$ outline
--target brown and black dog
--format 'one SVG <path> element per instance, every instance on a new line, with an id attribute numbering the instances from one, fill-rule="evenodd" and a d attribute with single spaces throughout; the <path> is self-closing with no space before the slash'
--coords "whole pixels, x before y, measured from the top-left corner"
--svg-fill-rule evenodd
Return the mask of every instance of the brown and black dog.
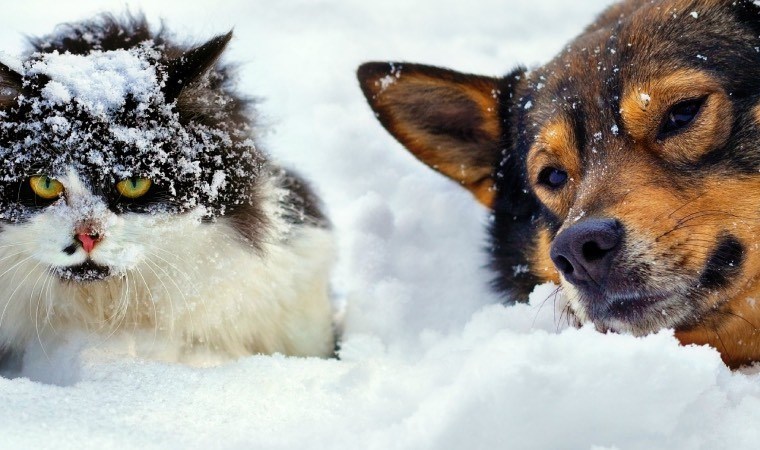
<path id="1" fill-rule="evenodd" d="M 612 6 L 547 65 L 531 71 L 520 68 L 506 76 L 495 78 L 464 74 L 435 67 L 402 63 L 367 63 L 357 73 L 365 95 L 382 124 L 420 160 L 470 190 L 480 202 L 493 210 L 491 265 L 498 275 L 494 286 L 509 299 L 525 299 L 535 285 L 549 281 L 561 283 L 576 318 L 592 322 L 601 330 L 645 334 L 672 327 L 683 344 L 710 344 L 719 350 L 726 364 L 734 367 L 760 360 L 760 135 L 760 7 L 750 0 L 630 0 Z"/>

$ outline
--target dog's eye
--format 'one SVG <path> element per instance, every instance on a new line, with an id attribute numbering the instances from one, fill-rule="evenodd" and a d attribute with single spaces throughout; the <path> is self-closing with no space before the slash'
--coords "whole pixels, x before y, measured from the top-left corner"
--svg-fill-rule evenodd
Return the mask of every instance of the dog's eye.
<path id="1" fill-rule="evenodd" d="M 677 104 L 671 108 L 667 115 L 659 133 L 659 138 L 664 138 L 688 127 L 699 113 L 706 99 L 703 98 L 684 101 Z"/>
<path id="2" fill-rule="evenodd" d="M 539 183 L 548 187 L 551 189 L 558 189 L 562 187 L 567 183 L 568 177 L 567 172 L 552 167 L 548 167 L 543 169 L 539 175 L 538 181 Z"/>

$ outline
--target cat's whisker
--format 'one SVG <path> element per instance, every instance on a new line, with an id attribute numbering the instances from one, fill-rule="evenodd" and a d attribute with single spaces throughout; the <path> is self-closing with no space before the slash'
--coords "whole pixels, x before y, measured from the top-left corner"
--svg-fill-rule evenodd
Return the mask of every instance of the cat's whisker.
<path id="1" fill-rule="evenodd" d="M 123 285 L 126 289 L 122 289 L 122 294 L 110 320 L 106 320 L 104 324 L 106 326 L 110 325 L 110 333 L 105 337 L 104 342 L 108 342 L 119 330 L 123 324 L 127 314 L 130 301 L 129 295 L 130 291 L 129 286 L 129 278 L 128 273 L 124 273 L 124 281 Z M 116 319 L 116 323 L 114 323 L 114 319 Z"/>
<path id="2" fill-rule="evenodd" d="M 20 281 L 7 299 L 6 307 L 11 304 L 15 296 L 26 281 L 43 262 L 38 262 L 35 266 L 28 270 L 26 276 Z M 34 320 L 38 340 L 45 355 L 47 358 L 47 354 L 44 348 L 44 345 L 40 336 L 39 327 L 39 302 L 37 303 L 37 310 L 33 318 Z M 39 276 L 30 294 L 29 309 L 29 313 L 31 316 L 31 304 L 35 287 L 38 282 L 40 277 Z M 2 322 L 2 318 L 0 318 L 0 325 Z M 18 272 L 18 268 L 14 274 Z"/>
<path id="3" fill-rule="evenodd" d="M 150 256 L 159 260 L 167 265 L 179 275 L 185 278 L 193 290 L 197 280 L 185 271 L 180 269 L 177 265 L 158 254 L 155 250 L 162 252 L 169 257 L 180 263 L 184 261 L 181 256 L 168 250 L 161 246 L 151 243 L 146 244 L 133 241 L 133 243 L 145 246 L 145 253 Z M 173 276 L 169 273 L 159 264 L 154 261 L 148 261 L 154 266 L 160 270 L 170 281 L 176 288 L 182 297 L 194 328 L 196 319 L 194 312 L 194 308 L 192 308 L 187 298 L 186 290 L 179 287 Z M 204 296 L 197 296 L 204 313 L 208 314 L 208 308 Z M 167 289 L 162 277 L 161 277 L 151 268 L 154 274 L 164 285 L 164 289 Z M 170 299 L 174 297 L 169 294 Z"/>
<path id="4" fill-rule="evenodd" d="M 181 296 L 190 319 L 193 329 L 197 329 L 194 316 L 193 311 L 188 301 L 184 291 L 177 283 L 171 275 L 160 265 L 148 259 L 145 260 L 152 264 L 167 276 L 169 280 L 175 287 Z M 157 257 L 168 263 L 168 261 L 164 260 L 156 255 L 151 253 L 153 257 Z M 184 274 L 184 272 L 178 270 L 175 265 L 174 269 L 180 273 Z M 172 296 L 170 294 L 169 298 L 171 303 Z M 187 280 L 190 280 L 189 276 Z M 188 276 L 185 274 L 186 278 Z"/>
<path id="5" fill-rule="evenodd" d="M 39 315 L 40 303 L 43 296 L 39 295 L 37 301 L 35 309 L 34 320 L 37 339 L 43 353 L 49 362 L 50 358 L 45 348 L 45 345 L 42 339 L 40 329 L 39 323 L 40 313 Z M 30 314 L 31 312 L 31 303 L 36 286 L 39 281 L 46 273 L 46 271 L 42 271 L 39 276 L 32 289 L 30 296 Z M 41 262 L 35 266 L 34 270 L 41 265 Z"/>
<path id="6" fill-rule="evenodd" d="M 34 292 L 38 283 L 42 277 L 44 273 L 41 273 L 37 278 L 29 293 L 28 309 L 29 315 L 30 320 L 36 320 L 32 312 L 32 304 L 34 300 Z M 38 296 L 37 308 L 39 309 L 39 298 Z M 38 263 L 33 270 L 42 264 Z"/>
<path id="7" fill-rule="evenodd" d="M 96 308 L 92 313 L 87 323 L 89 332 L 88 337 L 94 337 L 98 332 L 103 330 L 108 323 L 109 319 L 106 309 L 107 304 L 104 300 L 100 302 L 94 302 L 89 306 Z M 108 286 L 107 291 L 103 294 L 107 299 L 111 300 L 113 296 L 112 286 Z M 77 290 L 82 291 L 83 287 L 77 287 Z M 95 329 L 91 329 L 93 326 Z M 121 293 L 120 289 L 119 293 Z"/>
<path id="8" fill-rule="evenodd" d="M 8 248 L 12 248 L 22 246 L 24 246 L 37 243 L 37 241 L 25 241 L 23 242 L 15 242 L 13 243 L 0 245 L 0 250 Z"/>
<path id="9" fill-rule="evenodd" d="M 179 287 L 173 277 L 170 276 L 164 269 L 157 265 L 169 278 L 169 280 L 173 283 L 180 293 L 182 297 L 194 328 L 199 329 L 195 325 L 195 318 L 193 314 L 193 309 L 190 305 L 185 294 L 184 290 Z M 185 276 L 192 290 L 195 290 L 195 281 L 188 274 L 181 270 L 175 265 L 158 255 L 149 251 L 148 253 L 153 256 L 158 258 L 167 264 L 178 273 Z M 209 313 L 204 299 L 202 295 L 196 297 L 198 297 L 206 315 Z"/>
<path id="10" fill-rule="evenodd" d="M 137 277 L 132 272 L 132 285 L 134 293 L 135 308 L 131 316 L 132 324 L 132 328 L 133 334 L 137 330 L 138 326 L 142 321 L 140 310 L 141 304 L 149 301 L 145 296 L 145 292 L 139 289 Z"/>
<path id="11" fill-rule="evenodd" d="M 119 327 L 125 327 L 129 325 L 129 320 L 133 320 L 133 324 L 136 323 L 136 315 L 139 310 L 140 299 L 136 281 L 134 280 L 134 276 L 130 277 L 128 271 L 125 276 L 127 287 L 127 292 L 121 313 L 121 318 Z M 130 316 L 130 305 L 134 304 L 134 310 Z M 132 290 L 132 294 L 129 293 L 130 285 Z"/>
<path id="12" fill-rule="evenodd" d="M 123 275 L 124 279 L 122 294 L 119 299 L 119 301 L 113 315 L 109 321 L 111 326 L 111 336 L 118 330 L 122 328 L 126 319 L 127 309 L 132 299 L 130 293 L 130 278 L 127 272 Z M 115 318 L 117 323 L 113 323 Z"/>
<path id="13" fill-rule="evenodd" d="M 171 257 L 176 261 L 180 263 L 184 261 L 183 256 L 173 252 L 160 245 L 152 243 L 139 243 L 135 241 L 133 242 L 136 244 L 142 245 L 151 249 L 158 250 Z"/>
<path id="14" fill-rule="evenodd" d="M 0 280 L 10 271 L 20 266 L 34 257 L 36 255 L 30 255 L 15 264 L 9 268 L 0 275 Z M 10 298 L 8 298 L 1 314 L 0 315 L 0 328 L 2 325 L 7 309 L 11 302 Z"/>
<path id="15" fill-rule="evenodd" d="M 122 280 L 124 281 L 118 284 L 119 288 L 118 291 L 119 293 L 118 300 L 111 308 L 104 324 L 104 327 L 108 329 L 110 333 L 107 337 L 106 341 L 112 336 L 114 331 L 121 325 L 121 311 L 126 298 L 128 298 L 129 290 L 128 278 L 125 274 Z"/>
<path id="16" fill-rule="evenodd" d="M 134 311 L 132 315 L 132 328 L 133 334 L 137 330 L 137 326 L 140 320 L 139 316 L 140 314 L 140 304 L 143 300 L 141 297 L 140 292 L 137 287 L 137 282 L 134 277 L 132 277 L 133 283 L 134 293 L 135 291 L 134 298 Z"/>
<path id="17" fill-rule="evenodd" d="M 158 327 L 157 306 L 156 301 L 151 288 L 147 282 L 142 272 L 139 267 L 135 267 L 135 269 L 139 275 L 143 282 L 150 298 L 150 301 L 153 307 L 153 325 L 154 330 L 153 341 L 151 346 L 154 346 L 156 342 L 158 333 Z"/>
<path id="18" fill-rule="evenodd" d="M 151 266 L 151 264 L 156 265 L 148 258 L 146 258 L 145 261 L 147 265 L 146 266 L 154 275 L 157 281 L 159 281 L 164 289 L 167 295 L 167 300 L 169 304 L 171 316 L 175 318 L 175 314 L 173 302 L 173 297 L 166 284 L 163 280 L 158 274 Z M 173 328 L 171 331 L 173 332 Z"/>
<path id="19" fill-rule="evenodd" d="M 41 280 L 44 280 L 40 289 L 39 294 L 37 297 L 37 305 L 38 309 L 41 301 L 42 295 L 47 279 L 45 276 L 47 272 L 43 270 L 40 273 L 34 283 L 30 292 L 29 304 L 30 306 L 32 302 L 38 285 Z M 39 262 L 33 270 L 36 270 L 43 263 Z"/>
<path id="20" fill-rule="evenodd" d="M 0 262 L 4 261 L 8 259 L 22 255 L 28 252 L 24 250 L 19 252 L 4 256 L 5 257 L 0 258 Z"/>
<path id="21" fill-rule="evenodd" d="M 192 277 L 188 273 L 183 270 L 179 269 L 177 266 L 154 252 L 147 251 L 148 254 L 160 260 L 166 264 L 178 274 L 183 276 L 188 282 L 193 289 L 197 280 Z M 173 281 L 173 277 L 169 278 Z M 169 275 L 168 273 L 165 274 Z"/>
<path id="22" fill-rule="evenodd" d="M 196 278 L 192 277 L 198 274 L 197 267 L 193 267 L 191 271 L 184 270 L 188 268 L 179 269 L 177 265 L 163 257 L 159 254 L 155 252 L 150 250 L 146 250 L 146 253 L 157 259 L 159 261 L 175 271 L 177 274 L 183 276 L 194 287 L 196 283 Z M 183 261 L 178 259 L 178 263 Z"/>
<path id="23" fill-rule="evenodd" d="M 131 285 L 131 279 L 128 272 L 124 274 L 126 287 L 125 294 L 122 298 L 122 300 L 119 305 L 119 309 L 117 309 L 119 320 L 116 326 L 116 329 L 120 329 L 125 323 L 128 319 L 129 308 L 132 303 L 138 304 L 139 300 L 137 296 L 137 291 L 130 295 L 130 291 Z"/>
<path id="24" fill-rule="evenodd" d="M 54 334 L 57 335 L 57 330 L 52 319 L 52 315 L 54 314 L 54 304 L 52 292 L 52 289 L 55 278 L 51 268 L 49 266 L 46 270 L 47 277 L 45 290 L 46 306 L 46 321 Z"/>

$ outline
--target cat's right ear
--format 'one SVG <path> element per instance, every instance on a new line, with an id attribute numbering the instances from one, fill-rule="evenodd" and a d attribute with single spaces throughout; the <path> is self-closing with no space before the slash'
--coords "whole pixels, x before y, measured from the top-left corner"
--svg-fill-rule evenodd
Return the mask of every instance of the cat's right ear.
<path id="1" fill-rule="evenodd" d="M 360 65 L 357 75 L 365 96 L 383 126 L 417 158 L 435 170 L 458 182 L 467 189 L 484 205 L 491 208 L 494 200 L 494 174 L 496 166 L 501 158 L 502 119 L 500 115 L 500 87 L 503 79 L 465 74 L 445 69 L 417 64 L 372 62 Z"/>
<path id="2" fill-rule="evenodd" d="M 166 84 L 164 88 L 164 93 L 167 100 L 172 101 L 179 97 L 183 89 L 195 81 L 208 71 L 216 62 L 224 51 L 232 37 L 232 31 L 225 34 L 217 36 L 211 39 L 204 44 L 187 51 L 178 58 L 169 63 Z"/>
<path id="3" fill-rule="evenodd" d="M 22 90 L 22 75 L 21 75 L 4 64 L 0 63 L 0 108 L 6 108 L 14 105 Z"/>

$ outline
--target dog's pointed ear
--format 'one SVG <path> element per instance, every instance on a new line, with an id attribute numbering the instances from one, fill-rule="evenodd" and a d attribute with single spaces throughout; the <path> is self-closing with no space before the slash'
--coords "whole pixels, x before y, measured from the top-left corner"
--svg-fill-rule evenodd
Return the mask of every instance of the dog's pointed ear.
<path id="1" fill-rule="evenodd" d="M 378 63 L 374 62 L 361 65 L 357 74 L 364 94 L 383 126 L 416 157 L 427 165 L 464 186 L 484 205 L 492 207 L 494 196 L 494 169 L 500 157 L 501 121 L 499 114 L 499 85 L 500 79 L 459 73 L 451 70 L 428 66 L 402 63 Z"/>
<path id="2" fill-rule="evenodd" d="M 4 64 L 0 63 L 0 109 L 1 109 L 14 105 L 22 90 L 22 75 L 10 68 Z"/>
<path id="3" fill-rule="evenodd" d="M 167 72 L 166 83 L 164 89 L 164 93 L 166 98 L 169 102 L 177 99 L 184 88 L 198 79 L 208 71 L 217 61 L 225 49 L 232 37 L 232 31 L 225 34 L 217 36 L 200 46 L 194 48 L 186 52 L 179 57 L 169 62 Z"/>

